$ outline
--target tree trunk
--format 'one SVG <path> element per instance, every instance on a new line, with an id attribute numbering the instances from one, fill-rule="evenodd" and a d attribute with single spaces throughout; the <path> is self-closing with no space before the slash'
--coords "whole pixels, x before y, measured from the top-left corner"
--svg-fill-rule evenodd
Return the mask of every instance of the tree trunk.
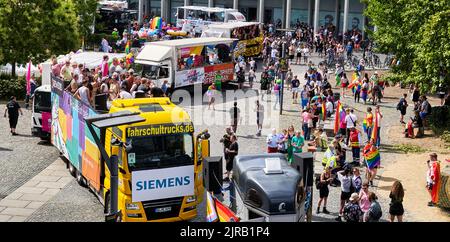
<path id="1" fill-rule="evenodd" d="M 11 74 L 11 75 L 14 79 L 16 76 L 16 63 L 14 60 L 11 65 L 12 65 Z"/>

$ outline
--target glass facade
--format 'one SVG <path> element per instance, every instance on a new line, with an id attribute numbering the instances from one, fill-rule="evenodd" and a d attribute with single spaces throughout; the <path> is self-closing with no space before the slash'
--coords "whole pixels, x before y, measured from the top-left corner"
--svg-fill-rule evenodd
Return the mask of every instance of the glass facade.
<path id="1" fill-rule="evenodd" d="M 324 26 L 328 24 L 338 25 L 341 32 L 343 27 L 344 0 L 324 0 L 320 0 L 319 26 Z M 264 23 L 282 23 L 286 20 L 283 11 L 286 7 L 286 0 L 264 0 Z M 286 14 L 291 14 L 291 20 L 290 27 L 294 26 L 297 21 L 302 22 L 308 22 L 309 12 L 309 1 L 311 1 L 311 17 L 313 22 L 314 8 L 314 0 L 291 0 L 291 11 Z M 348 22 L 346 28 L 347 30 L 356 29 L 362 30 L 364 21 L 363 13 L 364 5 L 358 0 L 349 0 L 349 7 Z M 258 16 L 259 0 L 239 0 L 239 11 L 246 15 L 247 21 L 256 21 Z M 144 16 L 161 16 L 161 0 L 143 0 L 144 4 Z M 169 21 L 176 22 L 176 7 L 184 6 L 184 0 L 168 0 L 170 12 Z M 233 0 L 214 0 L 214 7 L 233 8 Z M 190 4 L 196 6 L 208 6 L 208 0 L 191 0 Z M 128 0 L 130 9 L 139 10 L 139 0 Z M 336 5 L 337 1 L 339 2 L 339 12 L 337 12 Z"/>

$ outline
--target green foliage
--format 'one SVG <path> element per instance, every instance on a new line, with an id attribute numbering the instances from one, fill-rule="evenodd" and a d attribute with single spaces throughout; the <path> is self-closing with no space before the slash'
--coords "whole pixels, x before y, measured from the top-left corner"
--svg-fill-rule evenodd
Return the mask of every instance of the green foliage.
<path id="1" fill-rule="evenodd" d="M 446 130 L 446 132 L 445 130 L 441 136 L 440 135 L 441 140 L 445 141 L 444 142 L 444 146 L 447 148 L 450 148 L 450 131 Z"/>
<path id="2" fill-rule="evenodd" d="M 0 0 L 0 64 L 11 63 L 14 68 L 16 62 L 22 64 L 27 63 L 30 59 L 35 63 L 39 63 L 47 59 L 52 55 L 57 55 L 64 54 L 77 49 L 81 46 L 80 36 L 87 36 L 92 25 L 96 10 L 97 0 Z"/>
<path id="3" fill-rule="evenodd" d="M 401 151 L 405 153 L 423 153 L 427 151 L 427 150 L 422 148 L 422 147 L 410 144 L 398 144 L 394 146 L 394 149 Z"/>
<path id="4" fill-rule="evenodd" d="M 377 27 L 377 31 L 369 33 L 373 39 L 377 42 L 378 50 L 387 53 L 392 53 L 400 60 L 400 64 L 394 67 L 392 78 L 397 80 L 402 79 L 402 82 L 419 84 L 420 90 L 427 93 L 435 91 L 439 83 L 450 82 L 450 34 L 450 0 L 363 0 L 367 5 L 365 13 L 371 20 L 373 25 Z M 439 77 L 443 73 L 443 79 Z"/>
<path id="5" fill-rule="evenodd" d="M 17 100 L 22 100 L 25 98 L 26 92 L 25 93 L 26 87 L 26 83 L 25 78 L 21 77 L 16 79 L 13 79 L 9 78 L 3 79 L 3 75 L 1 78 L 0 76 L 0 100 L 7 100 L 12 96 L 16 96 Z"/>
<path id="6" fill-rule="evenodd" d="M 450 106 L 434 106 L 436 107 L 432 107 L 432 112 L 430 116 L 429 117 L 429 122 L 430 126 L 435 134 L 441 134 L 445 131 L 450 129 Z"/>

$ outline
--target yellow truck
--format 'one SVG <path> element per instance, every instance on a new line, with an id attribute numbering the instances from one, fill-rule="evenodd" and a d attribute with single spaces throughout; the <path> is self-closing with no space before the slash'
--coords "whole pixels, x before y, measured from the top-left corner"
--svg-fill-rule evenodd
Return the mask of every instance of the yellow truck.
<path id="1" fill-rule="evenodd" d="M 105 206 L 105 214 L 109 211 L 109 202 L 111 198 L 111 172 L 101 155 L 100 148 L 104 148 L 108 155 L 118 155 L 118 207 L 121 221 L 174 221 L 189 220 L 197 217 L 197 207 L 203 196 L 203 190 L 202 163 L 203 157 L 209 156 L 209 135 L 200 135 L 194 136 L 194 127 L 188 114 L 181 108 L 172 103 L 168 98 L 144 98 L 121 100 L 115 100 L 107 112 L 95 109 L 90 105 L 77 99 L 64 89 L 64 81 L 52 74 L 51 83 L 52 115 L 51 120 L 51 141 L 68 161 L 69 170 L 81 185 L 88 186 Z M 140 116 L 144 121 L 137 123 L 108 128 L 103 130 L 97 128 L 89 129 L 85 120 L 90 117 L 106 113 L 113 114 L 125 111 L 130 111 Z M 90 129 L 95 133 L 103 147 L 98 146 Z M 118 147 L 110 144 L 115 140 L 120 140 L 123 145 Z"/>

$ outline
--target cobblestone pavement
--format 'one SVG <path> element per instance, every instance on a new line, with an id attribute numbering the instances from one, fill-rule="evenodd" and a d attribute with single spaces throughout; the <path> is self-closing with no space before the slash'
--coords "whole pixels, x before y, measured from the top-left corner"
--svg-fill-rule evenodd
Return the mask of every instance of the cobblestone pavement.
<path id="1" fill-rule="evenodd" d="M 5 106 L 2 102 L 0 108 L 2 113 L 1 117 L 0 126 L 1 133 L 0 138 L 0 172 L 3 176 L 0 176 L 0 200 L 7 196 L 25 183 L 44 169 L 54 161 L 58 157 L 59 153 L 54 147 L 47 143 L 42 141 L 38 138 L 31 136 L 31 111 L 22 108 L 24 115 L 19 117 L 17 132 L 21 135 L 17 136 L 12 136 L 9 132 L 9 126 L 8 119 L 3 118 L 3 114 Z"/>
<path id="2" fill-rule="evenodd" d="M 240 154 L 254 154 L 266 151 L 265 139 L 271 128 L 286 128 L 292 124 L 298 130 L 301 126 L 299 104 L 293 105 L 290 92 L 285 90 L 284 110 L 282 117 L 278 115 L 279 110 L 273 110 L 273 102 L 263 102 L 266 110 L 264 130 L 261 137 L 255 136 L 256 130 L 256 115 L 253 109 L 259 93 L 252 91 L 260 88 L 257 82 L 253 89 L 246 92 L 246 97 L 235 97 L 243 117 L 237 131 Z M 16 137 L 0 138 L 0 153 L 5 153 L 5 160 L 8 167 L 0 166 L 0 171 L 4 170 L 4 175 L 8 171 L 14 171 L 8 179 L 0 178 L 0 184 L 5 184 L 0 191 L 7 195 L 19 186 L 27 181 L 54 161 L 58 155 L 57 150 L 51 146 L 38 146 L 30 151 L 29 144 L 40 142 L 34 138 L 20 136 Z M 88 189 L 81 187 L 73 180 L 56 195 L 29 217 L 27 221 L 104 221 L 102 206 L 97 199 Z M 229 110 L 232 106 L 234 99 L 230 98 L 224 102 L 217 101 L 215 111 L 207 109 L 207 99 L 191 105 L 181 104 L 192 116 L 196 134 L 207 128 L 211 136 L 211 156 L 222 156 L 222 146 L 219 141 L 223 134 L 225 129 L 230 123 Z M 332 221 L 338 210 L 339 188 L 330 188 L 329 202 L 327 208 L 334 213 L 330 215 L 314 214 L 313 221 Z M 19 130 L 23 130 L 29 133 L 29 122 L 23 122 L 31 119 L 28 110 L 19 123 Z M 303 76 L 307 66 L 301 65 L 292 65 L 293 75 Z M 198 208 L 198 217 L 192 221 L 204 221 L 206 210 L 204 201 Z M 320 162 L 315 162 L 315 172 L 320 172 L 321 167 Z M 318 192 L 314 188 L 314 204 L 317 204 Z M 0 122 L 2 130 L 7 130 L 5 122 Z M 312 61 L 317 64 L 320 60 L 313 56 Z M 383 207 L 385 210 L 388 203 L 382 202 Z M 388 121 L 389 113 L 383 110 Z M 25 173 L 18 179 L 17 173 Z M 269 100 L 274 101 L 274 96 L 270 96 Z M 23 159 L 25 163 L 14 161 Z M 258 81 L 261 73 L 257 73 Z M 364 107 L 356 106 L 357 110 Z M 226 97 L 232 95 L 227 92 Z M 321 158 L 318 153 L 316 159 Z M 14 152 L 7 150 L 11 148 Z M 8 190 L 3 188 L 9 186 Z M 305 82 L 300 78 L 303 84 Z"/>

